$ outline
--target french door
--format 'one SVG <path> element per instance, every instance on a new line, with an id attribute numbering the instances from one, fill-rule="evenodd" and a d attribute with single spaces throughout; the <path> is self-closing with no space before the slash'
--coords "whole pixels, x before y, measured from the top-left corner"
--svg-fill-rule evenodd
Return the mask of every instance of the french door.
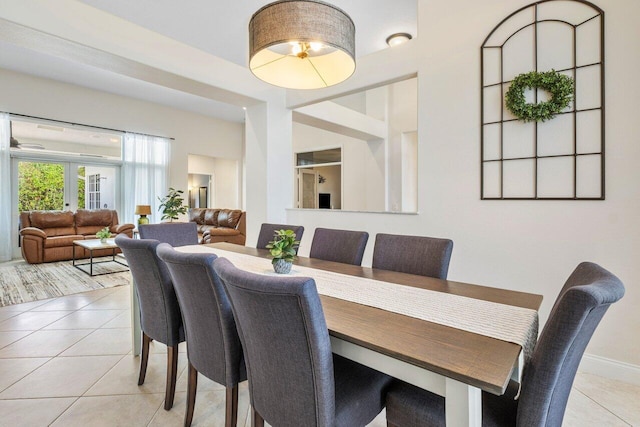
<path id="1" fill-rule="evenodd" d="M 74 211 L 78 209 L 118 209 L 120 182 L 120 165 L 114 165 L 67 161 L 58 161 L 34 158 L 12 158 L 13 179 L 14 229 L 18 230 L 19 213 L 28 210 L 64 210 Z M 13 256 L 18 256 L 18 234 L 14 238 L 16 252 Z"/>

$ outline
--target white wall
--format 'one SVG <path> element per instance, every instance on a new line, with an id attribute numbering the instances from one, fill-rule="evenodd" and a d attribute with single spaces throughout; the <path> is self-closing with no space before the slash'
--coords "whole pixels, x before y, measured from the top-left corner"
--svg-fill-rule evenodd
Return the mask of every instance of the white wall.
<path id="1" fill-rule="evenodd" d="M 638 18 L 640 14 L 640 3 L 635 0 L 610 0 L 598 2 L 606 14 L 606 167 L 606 184 L 607 196 L 605 201 L 480 201 L 480 54 L 480 47 L 487 34 L 505 17 L 518 8 L 529 4 L 531 0 L 490 0 L 479 2 L 472 0 L 431 1 L 419 0 L 419 45 L 411 50 L 420 55 L 418 73 L 419 215 L 288 211 L 288 223 L 301 224 L 306 228 L 300 253 L 306 256 L 315 227 L 329 227 L 369 231 L 372 237 L 365 254 L 364 264 L 370 265 L 375 233 L 382 232 L 453 238 L 454 246 L 449 279 L 543 294 L 544 300 L 540 314 L 543 325 L 561 286 L 578 263 L 585 260 L 596 262 L 618 275 L 626 285 L 627 292 L 623 300 L 611 307 L 591 341 L 586 353 L 635 365 L 636 373 L 640 364 L 640 271 L 637 266 L 640 255 L 640 169 L 636 166 L 640 155 L 640 125 L 635 104 L 640 97 L 640 84 L 636 75 L 640 67 Z M 358 82 L 350 82 L 350 89 Z"/>
<path id="2" fill-rule="evenodd" d="M 233 209 L 241 209 L 239 193 L 240 188 L 239 183 L 239 162 L 236 160 L 217 158 L 215 160 L 215 172 L 214 176 L 215 192 L 215 196 L 214 207 L 218 208 Z"/>
<path id="3" fill-rule="evenodd" d="M 188 153 L 239 160 L 243 158 L 243 124 L 228 122 L 143 101 L 31 76 L 0 69 L 0 111 L 23 114 L 136 132 L 152 134 L 175 138 L 171 145 L 171 162 L 169 186 L 186 191 L 188 186 Z"/>

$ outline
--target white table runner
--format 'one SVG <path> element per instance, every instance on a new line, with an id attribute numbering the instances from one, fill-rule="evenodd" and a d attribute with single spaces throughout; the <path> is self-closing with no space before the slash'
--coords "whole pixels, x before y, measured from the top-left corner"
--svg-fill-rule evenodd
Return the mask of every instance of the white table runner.
<path id="1" fill-rule="evenodd" d="M 537 311 L 529 309 L 419 288 L 294 265 L 290 276 L 301 276 L 314 278 L 319 294 L 373 307 L 501 340 L 518 344 L 524 349 L 525 360 L 529 359 L 537 339 L 538 329 L 538 316 Z M 276 275 L 269 259 L 198 245 L 177 247 L 177 251 L 195 253 L 214 253 L 218 256 L 226 258 L 238 268 L 255 273 L 269 275 Z"/>

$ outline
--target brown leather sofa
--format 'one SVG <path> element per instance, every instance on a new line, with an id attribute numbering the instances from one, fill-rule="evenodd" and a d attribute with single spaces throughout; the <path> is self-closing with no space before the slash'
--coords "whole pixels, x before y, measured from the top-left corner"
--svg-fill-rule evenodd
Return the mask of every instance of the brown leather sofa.
<path id="1" fill-rule="evenodd" d="M 73 256 L 73 240 L 96 239 L 95 233 L 108 226 L 113 236 L 122 233 L 132 237 L 134 224 L 118 224 L 118 216 L 116 211 L 107 209 L 91 210 L 80 209 L 76 212 L 66 211 L 25 211 L 20 213 L 20 229 L 21 249 L 23 257 L 30 264 L 66 260 L 71 260 Z M 84 258 L 89 256 L 89 252 L 80 247 L 76 247 L 76 258 Z M 105 256 L 113 254 L 111 249 L 93 251 L 93 256 Z"/>
<path id="2" fill-rule="evenodd" d="M 227 242 L 245 246 L 246 236 L 246 212 L 239 210 L 204 208 L 193 208 L 189 210 L 189 221 L 196 222 L 198 230 L 199 240 L 200 243 L 208 243 Z"/>

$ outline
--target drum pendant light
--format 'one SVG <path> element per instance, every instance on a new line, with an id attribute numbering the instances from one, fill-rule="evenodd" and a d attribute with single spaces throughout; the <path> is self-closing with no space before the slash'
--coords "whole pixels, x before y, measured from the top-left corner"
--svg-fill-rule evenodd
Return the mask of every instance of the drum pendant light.
<path id="1" fill-rule="evenodd" d="M 349 16 L 342 10 L 325 2 L 312 0 L 281 0 L 264 6 L 253 15 L 249 24 L 249 66 L 254 75 L 265 82 L 281 87 L 295 89 L 314 89 L 332 86 L 349 78 L 355 70 L 355 25 Z"/>

